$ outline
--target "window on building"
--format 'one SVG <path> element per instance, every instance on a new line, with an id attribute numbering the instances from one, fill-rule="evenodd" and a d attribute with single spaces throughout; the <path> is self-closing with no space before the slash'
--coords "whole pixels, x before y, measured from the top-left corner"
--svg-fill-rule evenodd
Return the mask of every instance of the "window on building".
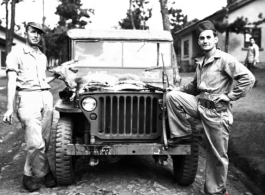
<path id="1" fill-rule="evenodd" d="M 250 42 L 250 37 L 254 37 L 256 43 L 261 49 L 261 29 L 259 28 L 245 28 L 244 31 L 244 48 L 247 48 L 249 46 Z"/>
<path id="2" fill-rule="evenodd" d="M 2 51 L 1 50 L 0 56 L 1 54 L 1 64 L 0 68 L 5 68 L 6 66 L 6 62 L 5 64 L 6 58 L 6 52 Z"/>
<path id="3" fill-rule="evenodd" d="M 189 40 L 185 40 L 184 43 L 184 54 L 183 52 L 184 56 L 182 56 L 186 58 L 189 57 Z"/>

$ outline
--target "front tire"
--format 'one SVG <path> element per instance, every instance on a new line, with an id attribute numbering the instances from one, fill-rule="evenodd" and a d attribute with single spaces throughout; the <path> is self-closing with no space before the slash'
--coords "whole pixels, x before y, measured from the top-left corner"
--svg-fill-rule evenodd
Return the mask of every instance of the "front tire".
<path id="1" fill-rule="evenodd" d="M 61 117 L 58 122 L 56 134 L 56 152 L 55 157 L 56 175 L 57 181 L 59 185 L 69 185 L 73 183 L 75 179 L 74 178 L 74 170 L 73 157 L 66 154 L 66 145 L 72 143 L 73 122 L 70 117 Z"/>
<path id="2" fill-rule="evenodd" d="M 180 185 L 187 186 L 191 185 L 194 181 L 196 176 L 198 166 L 199 152 L 198 136 L 198 132 L 196 130 L 196 126 L 192 124 L 191 125 L 191 126 L 193 134 L 193 142 L 191 145 L 191 154 L 189 155 L 185 155 L 171 156 L 173 161 L 174 177 L 175 181 Z"/>
<path id="3" fill-rule="evenodd" d="M 47 155 L 49 163 L 50 170 L 51 170 L 54 176 L 56 176 L 56 167 L 55 163 L 56 149 L 56 137 L 57 127 L 60 116 L 59 112 L 54 109 L 53 112 L 53 118 L 51 130 L 50 134 L 49 143 L 49 147 L 47 153 Z"/>

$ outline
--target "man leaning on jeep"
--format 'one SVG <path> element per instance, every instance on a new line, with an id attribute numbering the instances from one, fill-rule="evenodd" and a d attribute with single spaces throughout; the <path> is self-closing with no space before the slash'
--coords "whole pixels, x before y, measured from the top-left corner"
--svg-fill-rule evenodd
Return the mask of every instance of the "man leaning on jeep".
<path id="1" fill-rule="evenodd" d="M 24 131 L 26 144 L 27 144 L 27 155 L 24 168 L 23 185 L 30 192 L 37 190 L 39 187 L 34 178 L 45 177 L 45 183 L 46 187 L 52 187 L 56 185 L 56 183 L 50 170 L 46 154 L 52 121 L 53 105 L 53 99 L 52 95 L 49 91 L 50 87 L 48 83 L 54 80 L 54 76 L 46 78 L 45 72 L 47 67 L 47 57 L 39 50 L 38 45 L 44 32 L 40 24 L 33 22 L 29 22 L 26 27 L 26 44 L 22 47 L 14 47 L 7 57 L 6 64 L 6 71 L 8 79 L 7 86 L 7 110 L 4 115 L 3 121 L 12 124 L 13 113 L 14 111 L 13 104 L 17 90 L 18 113 L 18 117 L 22 125 Z"/>
<path id="2" fill-rule="evenodd" d="M 167 140 L 169 144 L 176 144 L 192 142 L 190 123 L 186 119 L 186 114 L 201 120 L 204 130 L 207 144 L 206 169 L 206 176 L 204 190 L 206 194 L 215 195 L 228 195 L 226 188 L 227 174 L 229 161 L 227 153 L 230 127 L 233 122 L 233 116 L 231 110 L 231 102 L 245 96 L 251 89 L 255 81 L 253 74 L 242 64 L 232 56 L 215 47 L 218 41 L 217 32 L 212 22 L 208 21 L 203 21 L 197 25 L 196 29 L 199 45 L 205 53 L 195 59 L 197 67 L 194 79 L 189 83 L 183 86 L 175 88 L 167 94 L 167 108 L 171 139 Z M 234 87 L 233 80 L 237 81 Z"/>

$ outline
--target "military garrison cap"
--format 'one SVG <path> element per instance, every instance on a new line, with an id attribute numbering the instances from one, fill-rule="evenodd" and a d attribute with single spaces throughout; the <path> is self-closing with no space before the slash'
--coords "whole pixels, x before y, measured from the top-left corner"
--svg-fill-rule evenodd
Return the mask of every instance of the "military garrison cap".
<path id="1" fill-rule="evenodd" d="M 43 33 L 45 33 L 42 27 L 43 26 L 38 23 L 34 22 L 28 22 L 27 27 L 30 26 L 39 30 Z"/>
<path id="2" fill-rule="evenodd" d="M 198 37 L 200 36 L 198 35 L 202 34 L 200 33 L 206 30 L 211 30 L 216 31 L 214 24 L 210 21 L 203 21 L 199 23 L 196 27 L 197 38 Z"/>

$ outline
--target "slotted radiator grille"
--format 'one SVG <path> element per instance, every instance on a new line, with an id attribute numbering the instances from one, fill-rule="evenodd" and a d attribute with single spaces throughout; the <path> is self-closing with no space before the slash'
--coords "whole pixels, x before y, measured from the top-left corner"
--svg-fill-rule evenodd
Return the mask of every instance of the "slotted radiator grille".
<path id="1" fill-rule="evenodd" d="M 162 113 L 158 101 L 163 97 L 159 94 L 151 94 L 153 95 L 148 94 L 135 95 L 129 94 L 116 94 L 102 95 L 97 97 L 98 104 L 97 115 L 98 115 L 97 122 L 97 128 L 91 128 L 91 133 L 102 139 L 112 139 L 153 139 L 158 137 L 161 135 L 162 127 L 162 122 L 161 117 Z"/>

